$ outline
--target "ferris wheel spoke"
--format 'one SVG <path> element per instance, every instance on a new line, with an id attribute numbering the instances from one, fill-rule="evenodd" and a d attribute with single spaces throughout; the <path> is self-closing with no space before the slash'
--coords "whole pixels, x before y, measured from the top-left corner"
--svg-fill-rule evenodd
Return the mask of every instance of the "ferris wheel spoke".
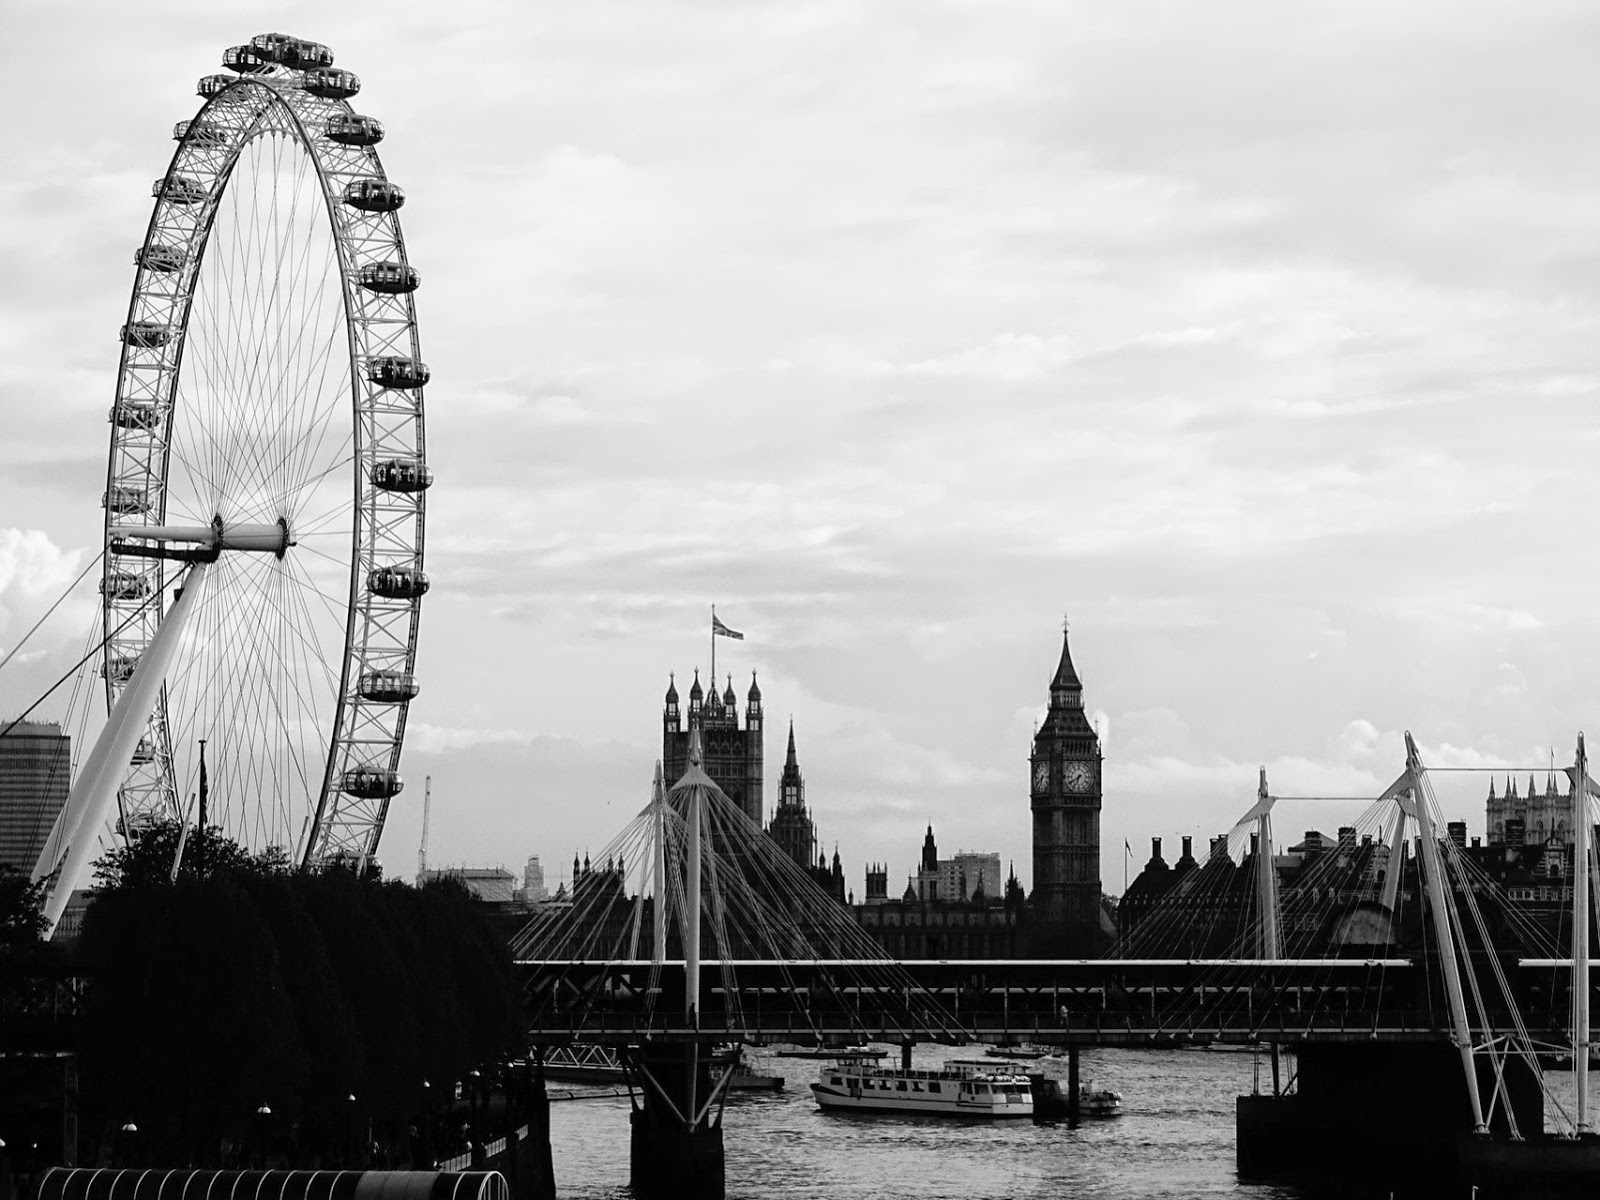
<path id="1" fill-rule="evenodd" d="M 286 634 L 286 639 L 299 646 L 309 659 L 314 660 L 322 669 L 327 683 L 337 685 L 338 675 L 330 664 L 330 652 L 342 653 L 342 643 L 338 648 L 318 646 L 307 640 L 299 628 L 293 628 Z M 298 614 L 304 618 L 307 627 L 316 627 L 316 618 L 306 606 L 304 592 L 310 591 L 322 596 L 322 592 L 302 576 L 291 580 L 286 577 L 287 591 L 290 597 L 298 606 Z M 339 620 L 340 615 L 329 605 L 328 616 Z"/>
<path id="2" fill-rule="evenodd" d="M 297 536 L 307 539 L 320 536 L 325 542 L 330 536 L 336 535 L 347 538 L 350 532 L 348 505 L 335 502 L 332 506 L 314 515 L 308 516 L 302 514 L 297 525 Z"/>
<path id="3" fill-rule="evenodd" d="M 321 601 L 330 619 L 341 624 L 345 622 L 348 605 L 345 600 L 331 596 L 315 583 L 301 566 L 296 563 L 291 565 L 291 571 L 296 575 L 299 586 L 302 590 L 302 601 L 306 592 L 315 594 Z"/>
<path id="4" fill-rule="evenodd" d="M 283 497 L 286 506 L 307 492 L 316 490 L 329 476 L 341 471 L 349 471 L 354 460 L 354 452 L 351 435 L 347 433 L 340 444 L 333 452 L 333 456 L 322 469 L 298 481 Z"/>

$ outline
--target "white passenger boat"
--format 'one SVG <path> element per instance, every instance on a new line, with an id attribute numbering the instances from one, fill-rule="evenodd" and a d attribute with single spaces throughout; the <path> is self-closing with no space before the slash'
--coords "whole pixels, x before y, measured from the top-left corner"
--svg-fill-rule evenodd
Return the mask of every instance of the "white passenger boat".
<path id="1" fill-rule="evenodd" d="M 1035 1106 L 1027 1075 L 988 1062 L 950 1061 L 934 1071 L 883 1068 L 847 1059 L 821 1069 L 819 1080 L 810 1086 L 821 1109 L 833 1110 L 989 1118 L 1032 1118 Z"/>

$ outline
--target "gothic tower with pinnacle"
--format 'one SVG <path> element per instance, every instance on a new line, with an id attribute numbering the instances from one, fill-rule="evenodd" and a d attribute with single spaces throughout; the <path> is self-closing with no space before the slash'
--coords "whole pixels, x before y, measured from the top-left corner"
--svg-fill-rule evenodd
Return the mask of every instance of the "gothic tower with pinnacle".
<path id="1" fill-rule="evenodd" d="M 786 758 L 779 784 L 779 803 L 768 829 L 769 834 L 783 851 L 800 867 L 808 870 L 814 866 L 817 849 L 815 826 L 804 799 L 804 780 L 798 765 L 793 724 L 790 720 Z"/>
<path id="2" fill-rule="evenodd" d="M 759 828 L 763 819 L 763 709 L 760 689 L 752 672 L 744 724 L 741 729 L 736 695 L 729 677 L 725 692 L 719 696 L 714 680 L 709 690 L 703 689 L 697 670 L 689 694 L 688 714 L 683 713 L 674 679 L 669 680 L 663 712 L 663 741 L 662 758 L 665 784 L 670 788 L 687 770 L 690 729 L 699 729 L 704 771 Z"/>
<path id="3" fill-rule="evenodd" d="M 1064 625 L 1062 654 L 1050 687 L 1049 712 L 1035 736 L 1030 763 L 1033 824 L 1033 878 L 1032 911 L 1037 949 L 1049 955 L 1090 952 L 1099 934 L 1101 898 L 1100 861 L 1100 818 L 1102 803 L 1102 753 L 1098 737 L 1083 711 L 1083 686 L 1071 659 L 1069 642 Z"/>

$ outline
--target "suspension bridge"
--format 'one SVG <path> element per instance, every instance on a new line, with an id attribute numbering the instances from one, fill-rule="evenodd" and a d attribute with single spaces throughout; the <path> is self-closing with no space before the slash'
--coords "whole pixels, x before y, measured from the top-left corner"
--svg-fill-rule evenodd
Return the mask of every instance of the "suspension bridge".
<path id="1" fill-rule="evenodd" d="M 1593 1036 L 1587 988 L 1592 902 L 1566 905 L 1558 915 L 1522 904 L 1446 827 L 1421 754 L 1408 735 L 1406 765 L 1339 845 L 1284 880 L 1273 859 L 1273 797 L 1263 771 L 1254 803 L 1198 866 L 1151 903 L 1104 960 L 891 960 L 864 935 L 848 910 L 825 897 L 704 776 L 694 744 L 688 773 L 669 791 L 658 776 L 650 803 L 602 854 L 605 862 L 575 882 L 570 905 L 533 920 L 512 942 L 531 999 L 530 1041 L 543 1047 L 572 1041 L 611 1043 L 628 1055 L 641 1085 L 634 1130 L 654 1129 L 656 1158 L 667 1141 L 720 1148 L 720 1086 L 714 1068 L 698 1068 L 716 1042 L 975 1041 L 1172 1047 L 1235 1043 L 1259 1046 L 1272 1057 L 1272 1093 L 1239 1100 L 1240 1170 L 1268 1172 L 1327 1156 L 1330 1128 L 1361 1139 L 1371 1169 L 1400 1176 L 1477 1171 L 1485 1178 L 1596 1178 L 1586 1073 Z M 1557 891 L 1587 898 L 1594 864 L 1594 789 L 1580 737 L 1570 780 L 1570 836 Z M 1576 1067 L 1574 1100 L 1559 1100 L 1543 1076 L 1561 1058 Z M 1405 1077 L 1407 1103 L 1426 1115 L 1396 1111 L 1396 1071 Z M 1186 957 L 1172 950 L 1199 944 L 1211 953 Z"/>

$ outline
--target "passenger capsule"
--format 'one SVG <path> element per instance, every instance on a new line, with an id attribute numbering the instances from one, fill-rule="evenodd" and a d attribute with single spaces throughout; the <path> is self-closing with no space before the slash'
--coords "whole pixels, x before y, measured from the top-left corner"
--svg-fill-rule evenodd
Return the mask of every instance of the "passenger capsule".
<path id="1" fill-rule="evenodd" d="M 149 508 L 149 501 L 144 489 L 127 485 L 115 485 L 102 495 L 102 506 L 112 513 L 126 515 L 146 512 Z"/>
<path id="2" fill-rule="evenodd" d="M 369 590 L 376 595 L 392 599 L 418 599 L 428 591 L 430 584 L 427 575 L 422 571 L 408 567 L 380 567 L 369 572 L 367 580 Z"/>
<path id="3" fill-rule="evenodd" d="M 418 695 L 420 688 L 412 674 L 394 671 L 378 670 L 362 673 L 359 683 L 359 692 L 363 698 L 377 702 L 394 703 L 409 701 Z"/>
<path id="4" fill-rule="evenodd" d="M 130 347 L 145 348 L 156 348 L 164 345 L 171 339 L 171 331 L 169 327 L 161 323 L 150 321 L 133 321 L 121 327 L 120 334 L 121 340 Z"/>
<path id="5" fill-rule="evenodd" d="M 227 69 L 243 74 L 253 74 L 268 70 L 273 64 L 271 60 L 258 53 L 251 45 L 233 46 L 223 52 L 222 65 Z"/>
<path id="6" fill-rule="evenodd" d="M 326 137 L 339 144 L 350 146 L 372 146 L 381 141 L 385 133 L 382 123 L 375 118 L 358 114 L 341 112 L 329 117 L 325 124 Z"/>
<path id="7" fill-rule="evenodd" d="M 155 404 L 131 401 L 119 401 L 110 412 L 110 421 L 121 428 L 145 432 L 149 432 L 159 428 L 161 421 L 161 413 Z"/>
<path id="8" fill-rule="evenodd" d="M 420 274 L 408 264 L 387 260 L 363 265 L 358 272 L 358 280 L 361 285 L 371 291 L 384 294 L 406 294 L 415 291 L 420 283 Z"/>
<path id="9" fill-rule="evenodd" d="M 430 469 L 416 459 L 404 459 L 399 458 L 377 462 L 371 470 L 371 482 L 379 489 L 393 492 L 414 493 L 426 490 L 433 483 L 433 475 Z"/>
<path id="10" fill-rule="evenodd" d="M 102 595 L 118 600 L 142 600 L 150 594 L 150 581 L 145 575 L 133 572 L 114 571 L 107 574 L 100 582 L 100 590 Z"/>
<path id="11" fill-rule="evenodd" d="M 354 180 L 344 186 L 342 199 L 346 205 L 370 213 L 389 213 L 398 210 L 406 202 L 402 188 L 385 179 L 368 177 Z"/>
<path id="12" fill-rule="evenodd" d="M 260 56 L 278 64 L 301 69 L 330 66 L 333 61 L 333 52 L 325 45 L 290 35 L 278 33 L 269 33 L 253 37 L 250 46 Z"/>
<path id="13" fill-rule="evenodd" d="M 411 389 L 426 385 L 431 377 L 429 369 L 426 364 L 408 357 L 385 356 L 369 359 L 367 366 L 367 377 L 369 381 L 390 389 Z"/>
<path id="14" fill-rule="evenodd" d="M 202 77 L 197 86 L 197 94 L 204 98 L 211 99 L 233 84 L 234 80 L 231 76 L 223 74 L 216 74 Z"/>
<path id="15" fill-rule="evenodd" d="M 351 98 L 360 91 L 360 79 L 352 72 L 334 67 L 319 67 L 306 71 L 302 85 L 306 92 L 325 99 L 342 100 Z"/>
<path id="16" fill-rule="evenodd" d="M 180 205 L 191 205 L 205 201 L 209 194 L 208 189 L 197 180 L 184 175 L 171 175 L 153 182 L 152 189 L 152 196 Z"/>
<path id="17" fill-rule="evenodd" d="M 226 131 L 211 122 L 200 120 L 183 120 L 174 125 L 173 140 L 186 141 L 191 146 L 210 149 L 224 146 L 228 139 Z"/>
<path id="18" fill-rule="evenodd" d="M 365 799 L 388 799 L 403 790 L 403 781 L 397 772 L 374 766 L 363 766 L 342 772 L 340 790 L 346 794 Z"/>
<path id="19" fill-rule="evenodd" d="M 115 684 L 126 684 L 131 678 L 138 665 L 138 656 L 122 655 L 112 657 L 100 665 L 100 674 Z"/>
<path id="20" fill-rule="evenodd" d="M 134 258 L 135 264 L 148 270 L 164 273 L 180 270 L 186 261 L 186 251 L 181 247 L 160 243 L 154 243 L 136 250 Z"/>

